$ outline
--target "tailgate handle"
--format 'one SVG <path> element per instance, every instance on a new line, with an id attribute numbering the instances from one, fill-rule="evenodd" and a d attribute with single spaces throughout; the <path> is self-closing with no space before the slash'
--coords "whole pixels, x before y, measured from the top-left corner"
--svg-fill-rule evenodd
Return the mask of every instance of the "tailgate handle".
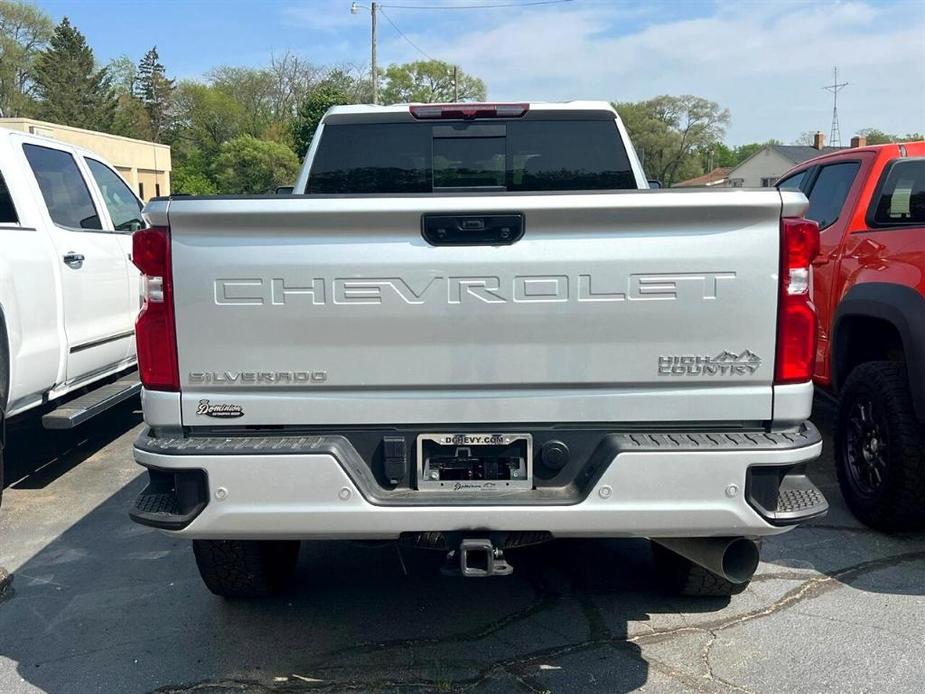
<path id="1" fill-rule="evenodd" d="M 422 214 L 422 235 L 429 244 L 438 246 L 512 245 L 524 235 L 524 215 L 519 213 L 470 214 Z"/>

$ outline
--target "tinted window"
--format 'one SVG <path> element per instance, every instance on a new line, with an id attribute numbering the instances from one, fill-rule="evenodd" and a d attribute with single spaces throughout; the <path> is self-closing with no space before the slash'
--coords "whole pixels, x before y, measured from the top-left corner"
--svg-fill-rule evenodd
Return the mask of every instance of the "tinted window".
<path id="1" fill-rule="evenodd" d="M 782 190 L 792 190 L 796 191 L 800 190 L 806 176 L 807 171 L 804 170 L 785 179 L 777 183 L 777 187 Z"/>
<path id="2" fill-rule="evenodd" d="M 141 216 L 142 206 L 124 181 L 114 172 L 102 163 L 92 159 L 86 159 L 91 172 L 101 192 L 116 231 L 134 231 L 145 226 Z"/>
<path id="3" fill-rule="evenodd" d="M 0 223 L 18 223 L 18 217 L 13 203 L 12 198 L 3 178 L 2 174 L 0 174 Z"/>
<path id="4" fill-rule="evenodd" d="M 37 180 L 47 208 L 54 223 L 63 227 L 98 230 L 102 228 L 98 213 L 92 201 L 90 193 L 73 157 L 67 152 L 29 144 L 24 144 L 24 151 Z"/>
<path id="5" fill-rule="evenodd" d="M 880 188 L 877 199 L 873 202 L 872 221 L 874 226 L 886 226 L 925 225 L 925 160 L 897 161 L 890 169 L 887 177 Z"/>
<path id="6" fill-rule="evenodd" d="M 808 196 L 810 202 L 806 217 L 819 223 L 820 228 L 826 228 L 838 219 L 860 165 L 858 162 L 845 162 L 822 167 L 816 179 Z"/>
<path id="7" fill-rule="evenodd" d="M 433 122 L 382 124 L 326 125 L 312 167 L 306 192 L 324 194 L 370 194 L 438 192 L 442 190 L 483 188 L 512 191 L 636 189 L 636 182 L 614 121 L 525 120 L 493 122 Z"/>
<path id="8" fill-rule="evenodd" d="M 306 192 L 331 194 L 346 193 L 412 193 L 429 192 L 432 186 L 430 125 L 408 124 L 325 125 L 313 163 Z"/>

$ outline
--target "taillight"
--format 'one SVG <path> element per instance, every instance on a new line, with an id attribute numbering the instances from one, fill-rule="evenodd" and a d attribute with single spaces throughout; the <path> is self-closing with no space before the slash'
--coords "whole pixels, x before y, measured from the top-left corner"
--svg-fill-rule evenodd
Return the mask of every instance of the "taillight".
<path id="1" fill-rule="evenodd" d="M 781 249 L 779 309 L 778 314 L 775 383 L 780 384 L 805 382 L 811 380 L 814 371 L 816 352 L 817 324 L 815 311 L 811 297 L 811 265 L 819 250 L 819 228 L 816 222 L 796 217 L 789 217 L 781 219 Z"/>
<path id="2" fill-rule="evenodd" d="M 133 262 L 143 274 L 143 305 L 135 326 L 137 356 L 141 381 L 144 387 L 152 390 L 179 391 L 179 379 L 173 297 L 169 228 L 149 228 L 133 233 Z"/>
<path id="3" fill-rule="evenodd" d="M 410 114 L 417 119 L 460 119 L 493 118 L 515 118 L 524 116 L 529 109 L 529 104 L 523 103 L 493 104 L 475 103 L 464 103 L 460 104 L 418 104 L 409 106 Z"/>

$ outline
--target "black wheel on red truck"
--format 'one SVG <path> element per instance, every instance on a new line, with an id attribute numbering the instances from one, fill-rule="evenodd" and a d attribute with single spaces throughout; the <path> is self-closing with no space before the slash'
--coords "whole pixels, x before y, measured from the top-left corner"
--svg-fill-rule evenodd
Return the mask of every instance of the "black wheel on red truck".
<path id="1" fill-rule="evenodd" d="M 861 364 L 852 371 L 839 395 L 835 441 L 835 458 L 837 475 L 842 493 L 848 506 L 857 518 L 870 527 L 887 532 L 922 529 L 925 525 L 925 430 L 916 418 L 906 368 L 901 362 L 873 361 Z"/>
<path id="2" fill-rule="evenodd" d="M 196 561 L 201 577 L 210 591 L 217 595 L 228 598 L 252 598 L 265 597 L 280 593 L 289 585 L 296 572 L 300 542 L 287 540 L 279 541 L 229 540 L 194 540 L 193 547 Z"/>

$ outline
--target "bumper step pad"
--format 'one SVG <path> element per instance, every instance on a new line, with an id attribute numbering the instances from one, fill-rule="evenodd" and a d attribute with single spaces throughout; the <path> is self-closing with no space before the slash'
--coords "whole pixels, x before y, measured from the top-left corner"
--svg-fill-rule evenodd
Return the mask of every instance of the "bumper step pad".
<path id="1" fill-rule="evenodd" d="M 769 522 L 776 525 L 791 525 L 822 516 L 828 512 L 829 505 L 823 494 L 803 472 L 789 471 L 782 471 L 782 475 L 776 478 L 776 492 L 769 488 L 772 483 L 769 475 L 763 475 L 759 479 L 753 468 L 750 484 L 749 500 L 753 507 Z M 772 469 L 761 472 L 776 472 Z"/>
<path id="2" fill-rule="evenodd" d="M 779 518 L 814 516 L 823 512 L 828 509 L 828 503 L 820 490 L 804 475 L 791 475 L 786 478 L 779 489 L 777 507 L 774 514 Z"/>
<path id="3" fill-rule="evenodd" d="M 179 530 L 190 524 L 205 507 L 208 499 L 208 490 L 205 471 L 193 469 L 171 471 L 148 467 L 149 484 L 138 496 L 129 512 L 130 517 L 136 522 L 153 527 L 172 530 Z"/>

